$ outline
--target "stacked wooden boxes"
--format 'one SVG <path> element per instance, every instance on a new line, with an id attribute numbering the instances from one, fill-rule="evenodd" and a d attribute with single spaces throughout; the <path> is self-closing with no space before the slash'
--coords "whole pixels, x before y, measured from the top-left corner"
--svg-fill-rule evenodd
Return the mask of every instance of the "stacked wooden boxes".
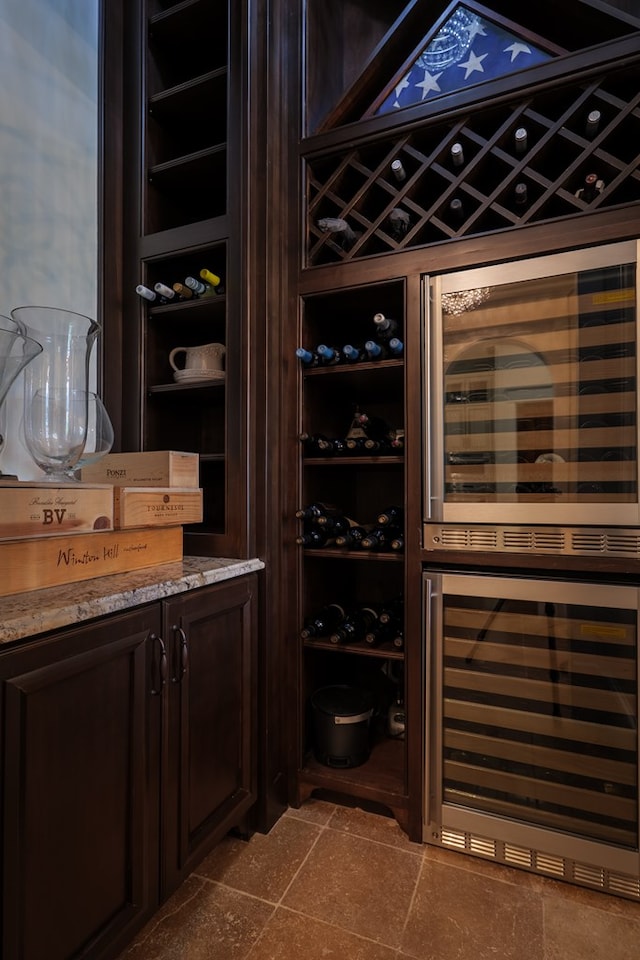
<path id="1" fill-rule="evenodd" d="M 183 525 L 202 521 L 202 490 L 199 486 L 199 454 L 171 451 L 150 451 L 138 453 L 110 454 L 97 463 L 83 469 L 81 482 L 56 485 L 45 481 L 13 481 L 0 479 L 0 597 L 8 595 L 183 560 Z"/>

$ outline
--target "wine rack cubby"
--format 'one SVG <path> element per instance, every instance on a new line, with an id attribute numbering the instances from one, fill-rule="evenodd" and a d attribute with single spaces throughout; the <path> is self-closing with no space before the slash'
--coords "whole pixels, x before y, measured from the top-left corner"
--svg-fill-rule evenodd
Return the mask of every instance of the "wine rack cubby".
<path id="1" fill-rule="evenodd" d="M 555 220 L 640 201 L 640 62 L 586 81 L 555 84 L 552 88 L 516 100 L 478 107 L 463 115 L 432 119 L 383 137 L 326 154 L 309 154 L 306 164 L 308 228 L 306 266 L 345 261 Z M 342 220 L 348 227 L 346 240 L 320 221 Z M 462 148 L 463 163 L 453 162 L 451 150 L 456 143 Z M 402 180 L 398 180 L 391 167 L 400 160 Z M 585 179 L 594 173 L 596 183 L 585 188 Z M 526 142 L 518 132 L 526 131 Z"/>
<path id="2" fill-rule="evenodd" d="M 371 757 L 361 766 L 346 771 L 323 765 L 315 758 L 311 718 L 307 716 L 301 736 L 302 763 L 299 773 L 299 797 L 303 797 L 319 787 L 386 804 L 403 821 L 407 807 L 404 739 L 391 739 L 385 726 L 389 705 L 404 698 L 404 621 L 397 636 L 371 644 L 363 639 L 333 643 L 328 634 L 299 639 L 299 671 L 304 680 L 301 701 L 308 704 L 315 690 L 327 685 L 361 685 L 373 694 L 375 706 L 371 729 Z M 340 362 L 334 365 L 301 367 L 302 397 L 301 434 L 343 439 L 348 435 L 356 411 L 377 418 L 404 436 L 405 397 L 404 349 L 400 357 L 374 361 Z M 370 604 L 379 610 L 404 593 L 405 567 L 403 551 L 340 546 L 332 542 L 323 546 L 299 546 L 302 574 L 298 630 L 326 604 L 337 603 L 349 612 Z M 302 504 L 329 503 L 356 524 L 375 527 L 379 514 L 391 506 L 404 505 L 405 469 L 404 448 L 383 455 L 362 450 L 328 455 L 308 451 L 302 439 L 299 443 Z M 341 351 L 347 342 L 359 346 L 369 339 L 377 339 L 373 316 L 380 312 L 394 321 L 396 335 L 405 341 L 405 281 L 395 280 L 304 296 L 300 342 L 312 353 L 321 342 Z M 305 530 L 305 521 L 299 520 L 299 532 Z"/>

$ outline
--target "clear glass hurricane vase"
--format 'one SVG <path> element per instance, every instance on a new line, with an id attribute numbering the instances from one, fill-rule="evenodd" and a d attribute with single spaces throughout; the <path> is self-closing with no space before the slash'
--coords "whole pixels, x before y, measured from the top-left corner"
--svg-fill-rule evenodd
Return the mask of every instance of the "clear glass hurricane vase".
<path id="1" fill-rule="evenodd" d="M 88 396 L 88 415 L 86 439 L 82 453 L 74 468 L 74 473 L 80 471 L 84 466 L 97 462 L 111 450 L 114 440 L 114 432 L 111 420 L 104 404 L 98 394 L 90 392 Z"/>
<path id="2" fill-rule="evenodd" d="M 91 352 L 101 328 L 93 319 L 75 312 L 53 307 L 21 306 L 11 311 L 11 317 L 17 322 L 23 324 L 27 334 L 42 345 L 42 352 L 34 363 L 30 364 L 24 379 L 24 432 L 27 449 L 48 480 L 66 482 L 73 479 L 73 469 L 82 455 L 87 430 L 90 365 Z"/>
<path id="3" fill-rule="evenodd" d="M 42 352 L 42 345 L 25 335 L 23 325 L 14 322 L 11 318 L 0 316 L 0 455 L 5 445 L 6 412 L 4 405 L 8 392 L 22 370 Z"/>

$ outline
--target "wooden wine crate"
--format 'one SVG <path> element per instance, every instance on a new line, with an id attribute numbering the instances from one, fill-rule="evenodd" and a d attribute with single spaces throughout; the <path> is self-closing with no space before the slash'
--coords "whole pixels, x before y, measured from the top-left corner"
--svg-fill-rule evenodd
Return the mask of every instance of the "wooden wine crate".
<path id="1" fill-rule="evenodd" d="M 0 479 L 0 539 L 32 538 L 63 534 L 75 534 L 113 530 L 114 524 L 113 487 L 108 484 L 67 483 L 57 484 L 38 481 L 21 481 Z"/>
<path id="2" fill-rule="evenodd" d="M 154 487 L 114 487 L 114 524 L 117 529 L 122 529 L 135 527 L 181 525 L 202 522 L 203 516 L 203 492 L 201 488 Z"/>
<path id="3" fill-rule="evenodd" d="M 136 570 L 181 560 L 183 556 L 183 536 L 182 527 L 152 528 L 99 532 L 0 542 L 0 596 L 4 596 Z"/>
<path id="4" fill-rule="evenodd" d="M 199 488 L 199 453 L 172 451 L 141 451 L 109 454 L 99 461 L 83 468 L 81 472 L 82 480 L 94 483 L 108 483 L 125 487 L 172 487 Z"/>

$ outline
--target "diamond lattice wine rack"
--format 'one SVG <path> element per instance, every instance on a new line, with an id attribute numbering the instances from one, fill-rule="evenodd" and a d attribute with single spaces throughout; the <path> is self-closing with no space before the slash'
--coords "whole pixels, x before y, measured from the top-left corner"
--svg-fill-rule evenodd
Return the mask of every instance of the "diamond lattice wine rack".
<path id="1" fill-rule="evenodd" d="M 583 212 L 620 206 L 640 201 L 640 63 L 584 81 L 563 85 L 515 101 L 480 107 L 446 122 L 438 118 L 401 133 L 307 160 L 308 243 L 307 262 L 309 266 L 342 261 L 578 215 Z"/>

